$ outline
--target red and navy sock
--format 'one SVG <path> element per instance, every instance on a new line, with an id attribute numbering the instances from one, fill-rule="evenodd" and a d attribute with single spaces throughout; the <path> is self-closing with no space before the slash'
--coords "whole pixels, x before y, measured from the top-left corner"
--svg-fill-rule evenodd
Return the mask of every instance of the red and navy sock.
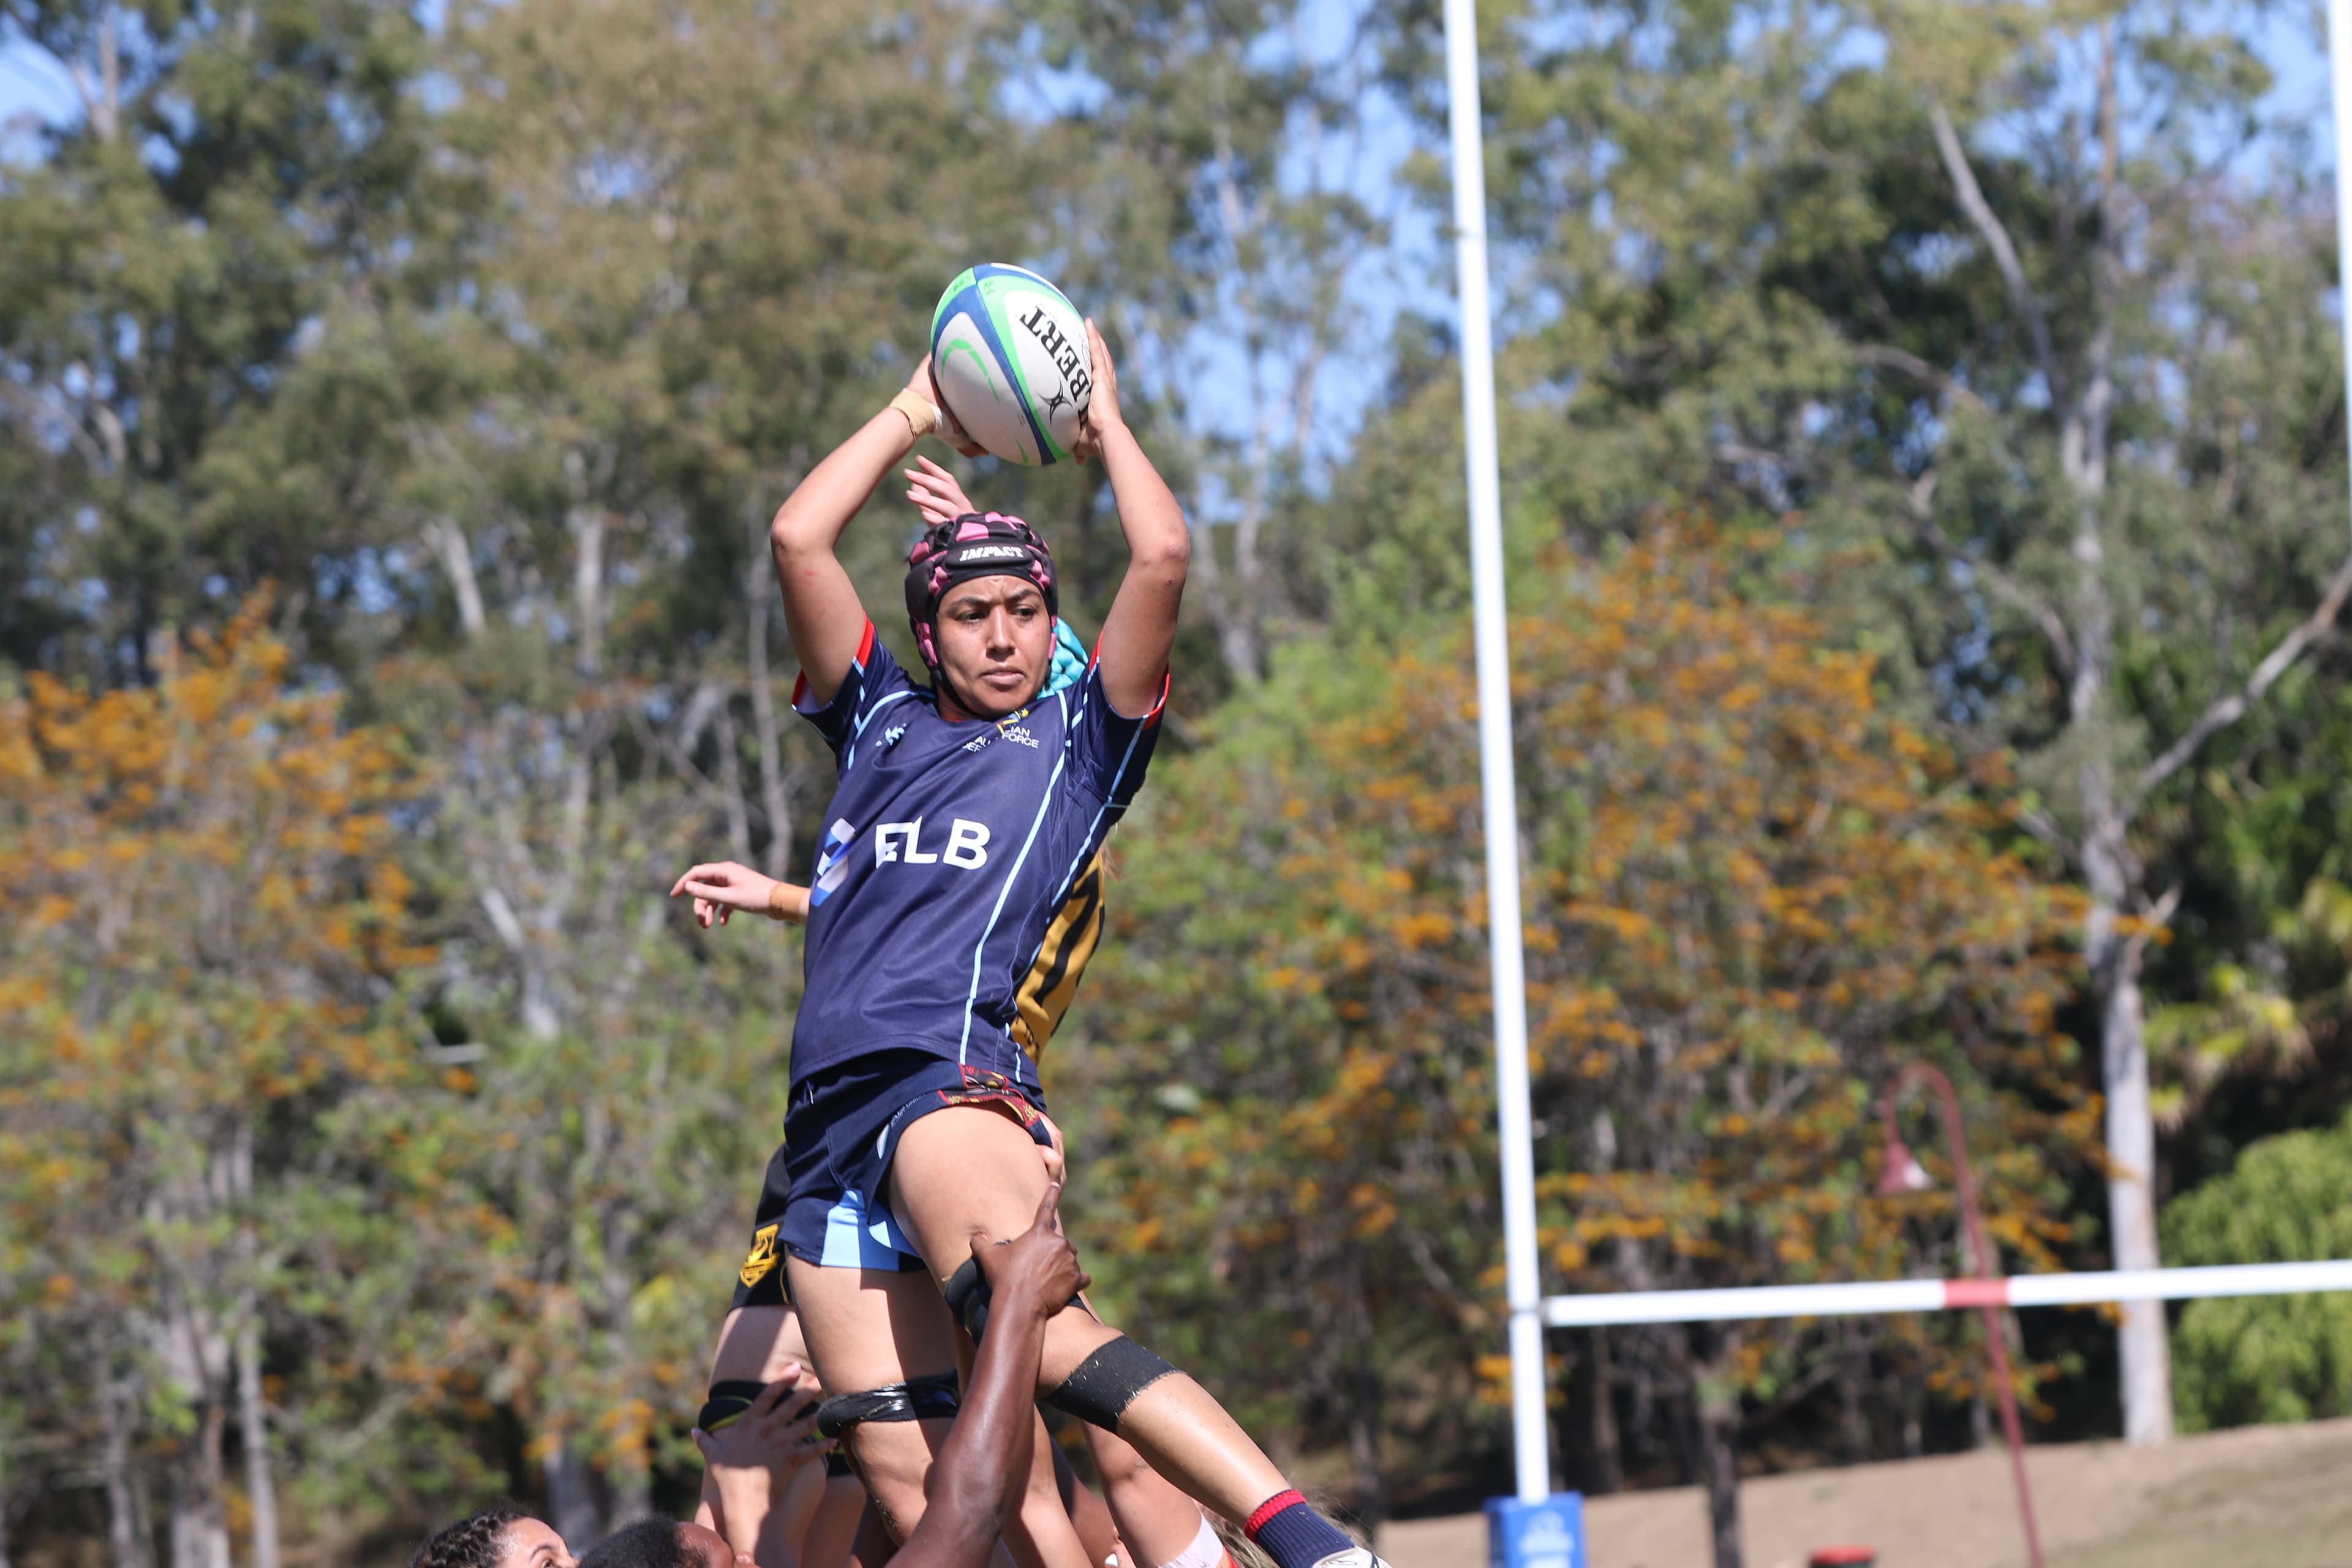
<path id="1" fill-rule="evenodd" d="M 1356 1543 L 1308 1506 L 1296 1489 L 1286 1489 L 1263 1502 L 1244 1525 L 1246 1538 L 1274 1559 L 1278 1568 L 1312 1568 L 1333 1555 L 1352 1550 Z"/>

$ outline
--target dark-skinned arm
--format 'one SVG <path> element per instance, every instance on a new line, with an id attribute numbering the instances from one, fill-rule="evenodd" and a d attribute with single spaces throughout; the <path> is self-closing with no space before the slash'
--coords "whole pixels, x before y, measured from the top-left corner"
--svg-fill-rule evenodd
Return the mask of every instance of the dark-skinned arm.
<path id="1" fill-rule="evenodd" d="M 1005 1521 L 1017 1508 L 1026 1485 L 1032 1455 L 1035 1390 L 1047 1320 L 1090 1283 L 1060 1228 L 1057 1208 L 1061 1186 L 1050 1184 L 1030 1230 L 1002 1247 L 980 1232 L 972 1237 L 973 1252 L 991 1287 L 992 1306 L 968 1391 L 935 1467 L 930 1498 L 922 1518 L 893 1563 L 893 1568 L 985 1568 Z"/>

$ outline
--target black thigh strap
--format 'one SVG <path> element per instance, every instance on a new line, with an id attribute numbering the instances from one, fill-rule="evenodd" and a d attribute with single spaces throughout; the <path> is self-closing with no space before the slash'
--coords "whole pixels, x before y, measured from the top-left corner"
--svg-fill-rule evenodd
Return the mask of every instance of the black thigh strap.
<path id="1" fill-rule="evenodd" d="M 942 1373 L 827 1399 L 818 1411 L 818 1430 L 825 1438 L 838 1438 L 850 1427 L 866 1422 L 903 1422 L 955 1415 L 960 1405 L 957 1376 L 952 1373 Z"/>
<path id="2" fill-rule="evenodd" d="M 716 1433 L 742 1417 L 766 1386 L 753 1380 L 720 1380 L 710 1384 L 706 1402 L 698 1414 L 696 1426 L 705 1433 Z"/>
<path id="3" fill-rule="evenodd" d="M 991 1289 L 982 1273 L 976 1258 L 968 1258 L 954 1272 L 945 1285 L 943 1294 L 950 1310 L 963 1326 L 976 1345 L 982 1339 L 991 1302 Z"/>

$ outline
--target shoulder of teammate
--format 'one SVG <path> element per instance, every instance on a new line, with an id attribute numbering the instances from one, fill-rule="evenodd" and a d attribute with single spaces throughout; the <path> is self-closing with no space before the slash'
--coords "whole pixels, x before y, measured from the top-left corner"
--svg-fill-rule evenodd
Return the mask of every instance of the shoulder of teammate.
<path id="1" fill-rule="evenodd" d="M 856 652 L 847 672 L 831 699 L 823 702 L 814 701 L 804 672 L 796 681 L 793 700 L 793 710 L 811 721 L 837 753 L 843 753 L 880 704 L 910 697 L 917 688 L 883 643 L 869 617 L 866 622 Z"/>

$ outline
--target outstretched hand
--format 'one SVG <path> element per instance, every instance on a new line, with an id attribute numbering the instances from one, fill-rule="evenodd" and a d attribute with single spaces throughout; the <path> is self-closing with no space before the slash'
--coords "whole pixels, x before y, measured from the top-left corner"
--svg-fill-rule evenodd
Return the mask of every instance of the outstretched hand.
<path id="1" fill-rule="evenodd" d="M 1061 1226 L 1057 1209 L 1063 1184 L 1057 1181 L 1049 1183 L 1029 1231 L 1000 1246 L 983 1230 L 975 1228 L 970 1237 L 974 1257 L 991 1289 L 993 1311 L 1004 1311 L 1015 1300 L 1041 1320 L 1050 1318 L 1091 1284 Z"/>
<path id="2" fill-rule="evenodd" d="M 763 1389 L 742 1416 L 714 1434 L 696 1428 L 691 1435 L 704 1459 L 716 1496 L 717 1523 L 720 1533 L 740 1554 L 752 1552 L 793 1471 L 832 1449 L 833 1443 L 814 1435 L 822 1387 L 814 1373 L 797 1365 L 787 1365 L 782 1375 Z"/>
<path id="3" fill-rule="evenodd" d="M 928 524 L 944 523 L 980 510 L 965 494 L 955 476 L 926 457 L 915 457 L 916 468 L 901 471 L 911 486 L 907 494 Z"/>
<path id="4" fill-rule="evenodd" d="M 805 921 L 808 909 L 807 889 L 774 879 L 735 862 L 698 864 L 688 868 L 676 882 L 667 896 L 691 895 L 698 925 L 706 930 L 715 923 L 726 925 L 733 912 L 740 910 L 767 915 L 781 908 L 785 917 Z"/>

